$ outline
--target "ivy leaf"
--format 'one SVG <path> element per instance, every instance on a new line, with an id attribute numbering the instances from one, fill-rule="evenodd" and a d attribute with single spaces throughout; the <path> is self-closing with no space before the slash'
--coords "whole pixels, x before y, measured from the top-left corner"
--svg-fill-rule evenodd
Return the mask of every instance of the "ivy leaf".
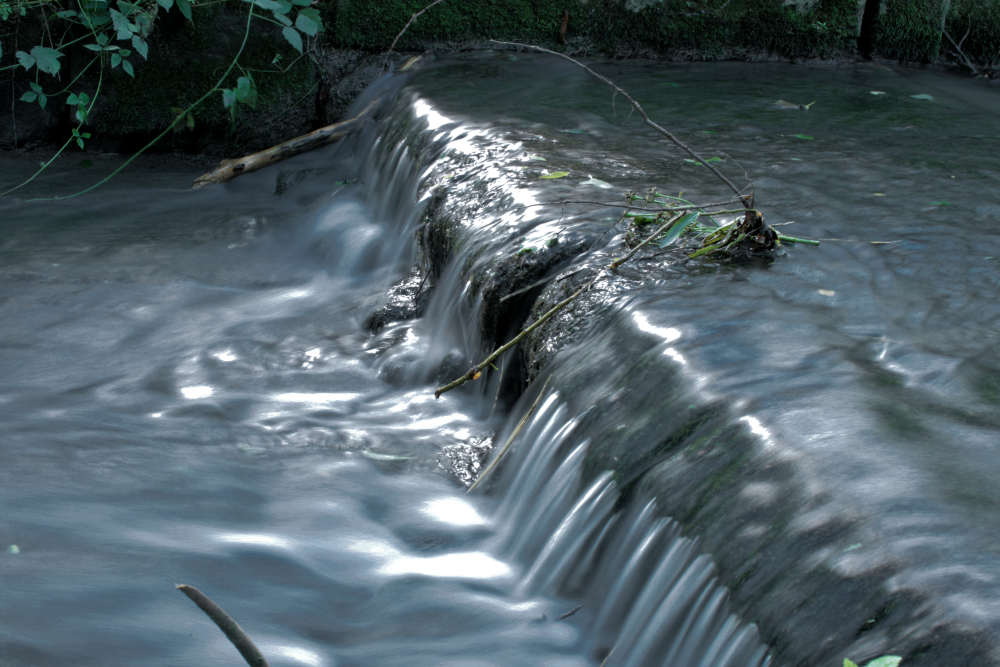
<path id="1" fill-rule="evenodd" d="M 77 94 L 71 94 L 67 99 L 67 105 L 76 105 L 80 103 L 79 98 Z"/>
<path id="2" fill-rule="evenodd" d="M 132 44 L 135 49 L 143 59 L 148 59 L 148 44 L 138 35 L 132 36 Z"/>
<path id="3" fill-rule="evenodd" d="M 16 56 L 19 62 L 26 70 L 30 70 L 36 63 L 35 58 L 23 51 L 17 51 Z"/>
<path id="4" fill-rule="evenodd" d="M 867 663 L 866 667 L 897 667 L 903 659 L 899 656 L 883 656 Z"/>
<path id="5" fill-rule="evenodd" d="M 172 8 L 174 4 L 174 0 L 157 0 L 157 4 L 161 7 L 168 12 Z"/>
<path id="6" fill-rule="evenodd" d="M 117 33 L 117 39 L 122 40 L 130 40 L 133 33 L 137 32 L 138 28 L 121 13 L 113 9 L 109 11 L 113 25 Z"/>
<path id="7" fill-rule="evenodd" d="M 44 72 L 54 75 L 59 72 L 61 65 L 58 60 L 64 55 L 56 50 L 50 48 L 39 46 L 34 46 L 31 51 L 31 57 L 35 60 L 35 64 L 38 69 Z"/>
<path id="8" fill-rule="evenodd" d="M 303 51 L 303 46 L 301 36 L 297 31 L 290 27 L 286 27 L 282 31 L 283 36 L 289 43 L 294 48 L 301 54 Z"/>
<path id="9" fill-rule="evenodd" d="M 193 22 L 191 11 L 191 5 L 190 0 L 176 0 L 177 5 L 183 16 L 188 20 Z"/>
<path id="10" fill-rule="evenodd" d="M 322 29 L 322 20 L 317 10 L 310 8 L 304 8 L 300 10 L 296 19 L 296 26 L 301 32 L 314 37 L 318 31 Z"/>
<path id="11" fill-rule="evenodd" d="M 130 77 L 135 78 L 135 76 L 132 64 L 128 60 L 123 60 L 122 65 L 124 70 Z"/>

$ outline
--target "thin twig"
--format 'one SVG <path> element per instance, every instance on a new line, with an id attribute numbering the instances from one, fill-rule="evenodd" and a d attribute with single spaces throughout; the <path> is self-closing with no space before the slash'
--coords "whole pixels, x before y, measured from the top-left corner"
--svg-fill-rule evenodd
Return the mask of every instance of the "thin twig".
<path id="1" fill-rule="evenodd" d="M 560 621 L 565 619 L 574 615 L 587 604 L 591 600 L 587 600 L 574 608 L 558 617 L 555 621 Z"/>
<path id="2" fill-rule="evenodd" d="M 547 379 L 535 401 L 519 422 L 514 430 L 497 456 L 483 472 L 479 476 L 466 493 L 471 493 L 495 467 L 511 445 L 513 441 L 521 431 L 530 417 L 534 412 L 544 395 L 551 376 Z"/>
<path id="3" fill-rule="evenodd" d="M 571 303 L 578 297 L 590 288 L 605 272 L 601 271 L 585 285 L 568 297 L 554 306 L 540 317 L 532 324 L 524 329 L 516 336 L 462 376 L 435 391 L 435 398 L 480 376 L 482 371 L 498 357 L 512 347 L 518 344 L 522 339 L 547 321 L 560 310 Z M 676 217 L 672 217 L 653 232 L 651 236 L 641 243 L 626 256 L 615 261 L 604 270 L 613 270 L 628 261 L 647 243 L 654 238 L 658 237 L 667 227 L 676 221 Z"/>
<path id="4" fill-rule="evenodd" d="M 179 584 L 175 587 L 180 590 L 198 606 L 217 625 L 236 648 L 251 667 L 269 667 L 266 660 L 251 640 L 235 621 L 220 607 L 198 589 L 187 585 Z"/>
<path id="5" fill-rule="evenodd" d="M 398 41 L 416 19 L 430 9 L 444 0 L 435 0 L 418 12 L 413 14 L 403 28 L 397 35 L 390 46 L 382 66 L 382 71 L 384 72 L 388 64 L 391 55 Z"/>
<path id="6" fill-rule="evenodd" d="M 569 273 L 552 278 L 547 277 L 519 290 L 505 296 L 499 300 L 499 304 L 525 293 L 535 288 L 543 285 L 551 281 L 559 282 L 566 279 L 579 272 L 584 267 L 581 267 Z"/>
<path id="7" fill-rule="evenodd" d="M 651 120 L 639 104 L 626 92 L 609 79 L 597 73 L 585 65 L 570 57 L 554 51 L 533 45 L 495 40 L 490 40 L 495 43 L 509 45 L 536 50 L 563 58 L 575 64 L 606 83 L 627 99 L 633 108 L 638 111 L 647 125 L 665 136 L 673 143 L 687 153 L 698 162 L 707 167 L 738 196 L 741 196 L 741 192 L 732 182 L 710 163 L 703 158 L 678 139 L 674 135 Z M 743 203 L 748 210 L 751 206 L 748 202 Z"/>
<path id="8" fill-rule="evenodd" d="M 501 390 L 504 372 L 506 359 L 501 360 L 500 373 L 498 381 L 498 385 L 497 390 L 493 404 L 491 410 L 487 419 L 487 423 L 491 420 L 497 406 L 500 392 Z"/>
<path id="9" fill-rule="evenodd" d="M 627 205 L 619 203 L 614 203 L 586 200 L 565 200 L 553 202 L 546 202 L 528 205 L 524 205 L 513 207 L 508 210 L 519 210 L 532 207 L 545 206 L 551 206 L 571 204 L 584 204 L 607 207 L 622 208 L 630 210 L 634 210 L 654 212 L 693 210 L 723 206 L 733 203 L 735 198 L 724 202 L 717 202 L 705 204 L 663 208 L 652 208 Z"/>

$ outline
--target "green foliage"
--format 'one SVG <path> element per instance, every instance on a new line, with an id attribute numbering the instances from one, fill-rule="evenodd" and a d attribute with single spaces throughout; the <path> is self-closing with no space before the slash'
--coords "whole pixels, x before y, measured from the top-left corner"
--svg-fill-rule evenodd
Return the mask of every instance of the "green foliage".
<path id="1" fill-rule="evenodd" d="M 883 656 L 867 663 L 864 667 L 897 667 L 903 659 L 899 656 Z M 843 667 L 858 667 L 858 665 L 845 657 Z"/>

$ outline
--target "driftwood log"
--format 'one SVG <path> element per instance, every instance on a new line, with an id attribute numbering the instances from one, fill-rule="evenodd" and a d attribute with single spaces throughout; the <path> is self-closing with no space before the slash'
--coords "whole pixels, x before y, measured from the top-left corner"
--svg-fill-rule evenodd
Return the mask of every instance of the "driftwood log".
<path id="1" fill-rule="evenodd" d="M 217 168 L 197 178 L 192 187 L 196 189 L 206 185 L 226 182 L 238 176 L 258 170 L 294 156 L 337 141 L 362 128 L 369 115 L 381 98 L 377 98 L 371 102 L 354 118 L 327 126 L 259 152 L 244 157 L 222 161 Z"/>

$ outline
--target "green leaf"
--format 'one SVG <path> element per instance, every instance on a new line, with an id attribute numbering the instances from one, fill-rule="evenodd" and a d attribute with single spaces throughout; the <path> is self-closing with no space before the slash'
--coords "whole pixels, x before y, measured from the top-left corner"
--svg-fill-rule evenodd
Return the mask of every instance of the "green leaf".
<path id="1" fill-rule="evenodd" d="M 867 663 L 866 667 L 897 667 L 903 659 L 899 656 L 883 656 Z"/>
<path id="2" fill-rule="evenodd" d="M 186 125 L 189 129 L 193 129 L 195 126 L 195 120 L 192 114 L 188 113 L 186 117 Z"/>
<path id="3" fill-rule="evenodd" d="M 312 4 L 312 0 L 291 0 L 292 4 L 299 6 L 303 6 L 304 7 L 309 6 Z"/>
<path id="4" fill-rule="evenodd" d="M 60 11 L 55 13 L 55 17 L 56 16 L 60 18 L 67 19 L 77 16 L 77 12 L 73 10 L 66 10 L 64 11 Z"/>
<path id="5" fill-rule="evenodd" d="M 845 658 L 844 661 L 843 667 L 859 667 L 854 662 L 850 660 Z"/>
<path id="6" fill-rule="evenodd" d="M 107 45 L 109 41 L 109 37 L 103 33 L 99 33 L 97 37 L 98 44 L 103 47 Z"/>
<path id="7" fill-rule="evenodd" d="M 38 98 L 38 94 L 33 92 L 25 92 L 19 99 L 26 102 L 34 102 Z"/>
<path id="8" fill-rule="evenodd" d="M 39 105 L 43 110 L 46 106 L 47 102 L 47 98 L 45 95 L 39 94 L 38 99 L 38 103 Z"/>
<path id="9" fill-rule="evenodd" d="M 911 95 L 910 97 L 915 99 L 932 101 L 934 99 L 931 95 L 927 94 L 919 94 L 915 95 Z"/>
<path id="10" fill-rule="evenodd" d="M 174 4 L 174 0 L 157 0 L 157 4 L 161 7 L 166 11 L 168 11 L 172 8 Z"/>
<path id="11" fill-rule="evenodd" d="M 562 178 L 569 175 L 571 173 L 568 171 L 558 171 L 540 176 L 540 179 L 555 179 Z"/>
<path id="12" fill-rule="evenodd" d="M 112 69 L 118 66 L 122 61 L 122 56 L 116 53 L 111 55 L 111 65 Z"/>
<path id="13" fill-rule="evenodd" d="M 40 95 L 44 94 L 43 93 L 41 86 L 34 82 L 29 82 L 29 85 L 32 90 L 36 93 Z"/>
<path id="14" fill-rule="evenodd" d="M 947 206 L 951 205 L 950 202 L 946 201 L 935 201 L 930 203 L 931 206 Z"/>
<path id="15" fill-rule="evenodd" d="M 136 35 L 132 37 L 132 44 L 135 49 L 143 59 L 148 59 L 148 44 L 140 36 Z"/>
<path id="16" fill-rule="evenodd" d="M 293 6 L 288 0 L 276 0 L 281 7 L 281 10 L 275 10 L 275 14 L 286 14 L 290 12 Z"/>
<path id="17" fill-rule="evenodd" d="M 130 77 L 135 78 L 135 76 L 132 64 L 128 60 L 123 60 L 122 65 L 124 70 Z"/>
<path id="18" fill-rule="evenodd" d="M 70 95 L 67 99 L 67 105 L 76 105 L 80 103 L 79 97 L 75 94 L 70 94 Z"/>
<path id="19" fill-rule="evenodd" d="M 191 11 L 191 4 L 189 0 L 176 0 L 177 5 L 180 11 L 185 18 L 193 22 Z"/>
<path id="20" fill-rule="evenodd" d="M 686 228 L 697 220 L 701 213 L 694 211 L 685 215 L 672 225 L 659 244 L 659 248 L 664 248 L 674 243 L 680 236 L 684 232 Z"/>
<path id="21" fill-rule="evenodd" d="M 274 12 L 273 17 L 284 25 L 289 27 L 293 25 L 292 19 L 291 21 L 286 15 L 279 13 Z"/>
<path id="22" fill-rule="evenodd" d="M 26 70 L 30 70 L 36 63 L 35 58 L 23 51 L 17 51 L 16 56 L 19 62 Z"/>
<path id="23" fill-rule="evenodd" d="M 795 134 L 797 135 L 792 135 L 797 138 L 805 140 L 814 140 L 814 137 L 808 135 L 802 134 Z"/>
<path id="24" fill-rule="evenodd" d="M 224 107 L 228 109 L 232 107 L 236 104 L 237 99 L 235 91 L 231 89 L 222 89 Z"/>
<path id="25" fill-rule="evenodd" d="M 296 27 L 301 31 L 311 36 L 315 36 L 318 31 L 322 30 L 322 20 L 317 10 L 310 8 L 304 8 L 300 10 L 296 20 Z"/>
<path id="26" fill-rule="evenodd" d="M 295 25 L 301 32 L 310 36 L 315 36 L 321 26 L 310 18 L 305 16 L 300 12 L 296 19 Z"/>
<path id="27" fill-rule="evenodd" d="M 253 4 L 262 9 L 272 11 L 279 10 L 283 7 L 279 3 L 274 0 L 253 0 Z"/>
<path id="28" fill-rule="evenodd" d="M 133 33 L 137 32 L 138 28 L 121 13 L 113 9 L 109 11 L 116 34 L 118 40 L 130 40 Z"/>
<path id="29" fill-rule="evenodd" d="M 84 143 L 83 139 L 78 137 L 75 141 L 82 150 L 84 147 Z"/>
<path id="30" fill-rule="evenodd" d="M 39 46 L 34 46 L 31 51 L 31 57 L 33 57 L 37 68 L 44 72 L 54 75 L 59 72 L 61 65 L 58 60 L 64 55 L 56 50 L 50 48 Z"/>
<path id="31" fill-rule="evenodd" d="M 303 51 L 303 46 L 300 34 L 292 28 L 287 27 L 282 30 L 283 36 L 289 43 L 294 48 L 301 54 Z"/>

